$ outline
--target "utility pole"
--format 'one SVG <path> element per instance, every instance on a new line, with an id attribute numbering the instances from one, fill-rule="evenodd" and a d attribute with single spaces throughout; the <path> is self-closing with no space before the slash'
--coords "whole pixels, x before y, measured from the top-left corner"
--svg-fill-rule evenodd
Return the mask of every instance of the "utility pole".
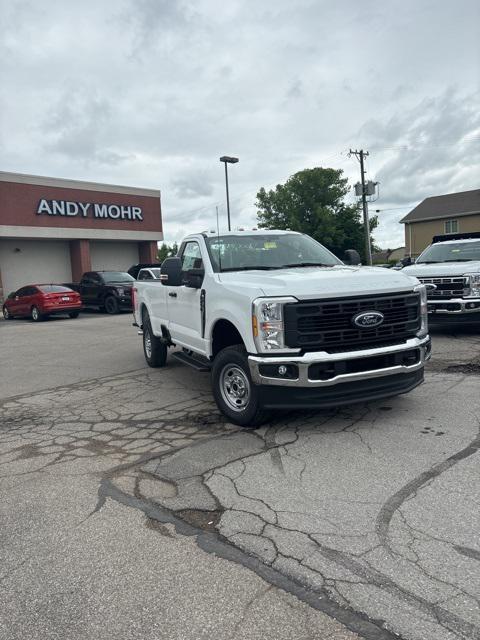
<path id="1" fill-rule="evenodd" d="M 365 244 L 365 252 L 367 264 L 371 266 L 372 262 L 370 238 L 370 232 L 368 208 L 366 197 L 365 173 L 364 164 L 364 158 L 369 155 L 369 152 L 362 149 L 358 151 L 350 149 L 349 156 L 355 155 L 359 159 L 361 172 L 362 198 L 363 216 L 364 222 Z"/>

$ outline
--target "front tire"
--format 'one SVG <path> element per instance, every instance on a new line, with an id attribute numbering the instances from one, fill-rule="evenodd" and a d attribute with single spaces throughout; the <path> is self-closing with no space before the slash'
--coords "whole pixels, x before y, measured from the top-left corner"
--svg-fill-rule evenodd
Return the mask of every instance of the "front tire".
<path id="1" fill-rule="evenodd" d="M 6 306 L 3 306 L 2 310 L 3 312 L 3 316 L 5 320 L 12 320 L 13 318 L 8 309 Z"/>
<path id="2" fill-rule="evenodd" d="M 39 307 L 33 306 L 31 310 L 31 318 L 33 322 L 38 322 L 43 321 L 44 317 L 40 312 L 38 308 Z"/>
<path id="3" fill-rule="evenodd" d="M 148 314 L 145 314 L 143 321 L 143 348 L 146 362 L 150 367 L 155 368 L 164 367 L 166 364 L 168 350 L 166 345 L 161 338 L 159 338 L 153 334 L 152 328 Z"/>
<path id="4" fill-rule="evenodd" d="M 258 387 L 253 384 L 250 374 L 247 356 L 245 349 L 242 345 L 233 345 L 220 351 L 214 360 L 212 370 L 212 387 L 214 398 L 221 412 L 233 423 L 246 428 L 256 428 L 265 422 L 268 418 L 268 414 L 261 405 Z"/>
<path id="5" fill-rule="evenodd" d="M 119 312 L 119 305 L 117 299 L 113 296 L 108 296 L 105 300 L 104 304 L 105 306 L 105 311 L 109 314 L 118 314 Z"/>

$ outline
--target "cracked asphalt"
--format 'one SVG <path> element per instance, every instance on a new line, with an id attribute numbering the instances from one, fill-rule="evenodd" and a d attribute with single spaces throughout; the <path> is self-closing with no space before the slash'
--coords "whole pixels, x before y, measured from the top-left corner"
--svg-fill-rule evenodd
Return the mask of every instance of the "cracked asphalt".
<path id="1" fill-rule="evenodd" d="M 479 390 L 480 330 L 433 329 L 434 353 L 424 384 L 409 395 L 336 410 L 283 414 L 258 431 L 243 431 L 224 422 L 212 402 L 208 378 L 172 362 L 164 371 L 144 367 L 140 344 L 127 314 L 112 319 L 93 315 L 74 321 L 0 323 L 4 367 L 0 387 L 0 639 L 108 638 L 177 639 L 223 638 L 421 640 L 480 639 Z"/>

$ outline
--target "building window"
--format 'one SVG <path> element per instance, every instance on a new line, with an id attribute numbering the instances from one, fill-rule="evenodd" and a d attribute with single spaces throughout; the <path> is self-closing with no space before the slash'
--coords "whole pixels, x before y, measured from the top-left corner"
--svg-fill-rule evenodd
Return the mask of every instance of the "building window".
<path id="1" fill-rule="evenodd" d="M 458 221 L 456 220 L 447 220 L 445 223 L 445 233 L 448 234 L 457 233 L 458 231 Z"/>

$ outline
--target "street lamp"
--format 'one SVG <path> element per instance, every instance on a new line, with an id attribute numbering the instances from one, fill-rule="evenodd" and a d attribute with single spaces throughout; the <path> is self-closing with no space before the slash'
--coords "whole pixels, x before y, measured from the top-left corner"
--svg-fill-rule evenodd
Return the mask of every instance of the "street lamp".
<path id="1" fill-rule="evenodd" d="M 220 157 L 220 161 L 224 163 L 225 167 L 225 171 L 226 193 L 227 208 L 228 224 L 228 230 L 231 231 L 230 210 L 229 196 L 228 177 L 228 173 L 227 164 L 234 164 L 239 162 L 239 159 L 235 157 L 225 156 Z"/>

